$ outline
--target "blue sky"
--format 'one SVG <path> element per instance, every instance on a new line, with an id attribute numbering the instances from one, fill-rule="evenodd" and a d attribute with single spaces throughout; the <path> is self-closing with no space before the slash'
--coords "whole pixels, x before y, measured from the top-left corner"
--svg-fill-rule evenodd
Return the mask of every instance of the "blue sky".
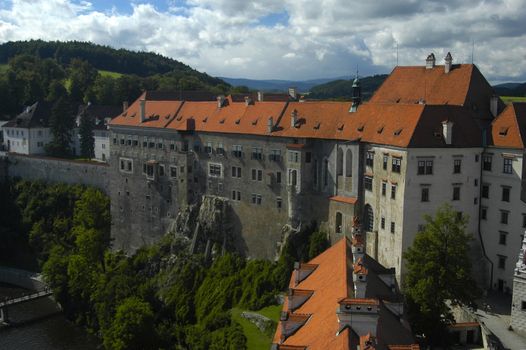
<path id="1" fill-rule="evenodd" d="M 474 1 L 450 0 L 394 0 L 388 1 L 328 0 L 135 0 L 0 0 L 0 42 L 29 39 L 90 41 L 119 48 L 153 51 L 181 61 L 197 69 L 215 76 L 239 77 L 258 79 L 294 79 L 299 80 L 352 75 L 358 65 L 362 75 L 390 72 L 396 63 L 396 46 L 400 65 L 423 65 L 427 54 L 434 52 L 440 64 L 447 52 L 451 51 L 455 63 L 471 63 L 472 40 L 475 42 L 475 63 L 492 82 L 513 81 L 526 81 L 526 0 L 478 0 Z"/>

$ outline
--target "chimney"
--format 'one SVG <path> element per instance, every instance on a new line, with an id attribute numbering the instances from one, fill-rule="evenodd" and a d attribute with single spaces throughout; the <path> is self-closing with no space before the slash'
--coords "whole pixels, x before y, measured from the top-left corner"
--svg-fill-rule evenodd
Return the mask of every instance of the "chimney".
<path id="1" fill-rule="evenodd" d="M 344 298 L 339 301 L 339 306 L 337 310 L 337 314 L 339 325 L 339 329 L 337 335 L 347 327 L 349 327 L 356 332 L 359 337 L 365 336 L 369 334 L 376 338 L 377 331 L 377 327 L 379 316 L 379 301 L 376 299 L 360 299 Z"/>
<path id="2" fill-rule="evenodd" d="M 445 68 L 444 72 L 447 74 L 449 73 L 452 67 L 452 60 L 453 60 L 450 52 L 448 52 L 445 58 L 445 63 L 444 70 Z"/>
<path id="3" fill-rule="evenodd" d="M 297 115 L 298 113 L 296 109 L 294 109 L 291 114 L 291 128 L 296 128 L 297 120 Z"/>
<path id="4" fill-rule="evenodd" d="M 430 53 L 427 58 L 426 61 L 426 69 L 431 69 L 435 67 L 436 60 L 435 57 L 434 53 Z"/>
<path id="5" fill-rule="evenodd" d="M 288 90 L 289 96 L 293 99 L 297 99 L 297 88 L 295 87 L 289 87 Z"/>
<path id="6" fill-rule="evenodd" d="M 264 93 L 262 91 L 258 91 L 257 94 L 257 100 L 260 102 L 264 101 Z"/>
<path id="7" fill-rule="evenodd" d="M 446 120 L 442 122 L 442 133 L 445 141 L 447 145 L 451 145 L 452 143 L 452 129 L 454 124 L 452 121 Z"/>
<path id="8" fill-rule="evenodd" d="M 267 124 L 267 129 L 268 133 L 271 133 L 272 132 L 274 127 L 273 123 L 273 119 L 271 115 L 268 119 Z"/>
<path id="9" fill-rule="evenodd" d="M 123 101 L 122 103 L 122 107 L 124 113 L 128 108 L 130 106 L 128 105 L 128 101 Z"/>
<path id="10" fill-rule="evenodd" d="M 252 98 L 249 96 L 245 96 L 244 98 L 245 102 L 245 105 L 248 106 L 251 104 L 252 104 Z"/>
<path id="11" fill-rule="evenodd" d="M 353 282 L 355 294 L 355 298 L 364 298 L 366 290 L 367 284 L 367 280 L 368 270 L 363 266 L 363 262 L 361 259 L 356 263 L 354 264 L 353 269 Z"/>
<path id="12" fill-rule="evenodd" d="M 496 117 L 498 113 L 499 99 L 500 98 L 496 95 L 493 95 L 490 99 L 490 111 L 493 117 Z"/>
<path id="13" fill-rule="evenodd" d="M 352 249 L 353 263 L 357 263 L 360 259 L 363 259 L 364 253 L 364 245 L 363 238 L 361 234 L 355 234 L 352 240 Z"/>
<path id="14" fill-rule="evenodd" d="M 145 121 L 146 119 L 146 101 L 143 97 L 143 99 L 139 100 L 140 108 L 140 119 L 141 123 Z"/>
<path id="15" fill-rule="evenodd" d="M 224 104 L 225 100 L 225 96 L 223 95 L 219 95 L 221 96 L 217 96 L 217 106 L 218 108 L 222 108 Z"/>

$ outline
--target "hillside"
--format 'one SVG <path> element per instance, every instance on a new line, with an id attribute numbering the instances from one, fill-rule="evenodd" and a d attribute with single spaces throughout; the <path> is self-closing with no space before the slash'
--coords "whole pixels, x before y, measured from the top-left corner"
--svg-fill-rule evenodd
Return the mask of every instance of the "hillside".
<path id="1" fill-rule="evenodd" d="M 494 88 L 497 94 L 501 96 L 509 96 L 522 97 L 526 97 L 526 83 L 505 83 L 507 84 L 502 84 L 494 86 Z"/>
<path id="2" fill-rule="evenodd" d="M 351 98 L 352 94 L 352 86 L 353 80 L 336 80 L 312 87 L 310 91 L 309 98 L 316 99 L 331 99 L 346 100 Z M 375 75 L 373 76 L 360 78 L 362 96 L 365 100 L 369 99 L 376 90 L 383 82 L 387 77 L 387 75 Z"/>
<path id="3" fill-rule="evenodd" d="M 221 77 L 221 79 L 234 86 L 245 86 L 252 90 L 256 90 L 270 92 L 285 92 L 290 87 L 296 87 L 300 93 L 308 92 L 314 86 L 326 83 L 338 79 L 336 78 L 325 78 L 299 81 L 289 80 L 279 80 L 275 79 L 269 80 L 263 80 Z"/>

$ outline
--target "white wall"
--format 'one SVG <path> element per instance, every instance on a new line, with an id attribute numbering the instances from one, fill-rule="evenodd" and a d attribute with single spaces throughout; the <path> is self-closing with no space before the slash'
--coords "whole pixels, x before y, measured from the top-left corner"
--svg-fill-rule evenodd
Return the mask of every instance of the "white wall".
<path id="1" fill-rule="evenodd" d="M 51 141 L 51 133 L 49 128 L 30 128 L 32 129 L 23 128 L 3 127 L 4 135 L 4 144 L 7 149 L 9 144 L 9 151 L 12 152 L 22 154 L 45 154 L 44 146 Z"/>
<path id="2" fill-rule="evenodd" d="M 110 134 L 109 130 L 94 130 L 94 149 L 95 159 L 108 162 L 110 158 L 110 139 L 109 134 Z"/>
<path id="3" fill-rule="evenodd" d="M 520 200 L 523 155 L 521 150 L 488 148 L 485 153 L 492 156 L 492 171 L 483 171 L 481 183 L 489 185 L 489 198 L 482 198 L 481 206 L 487 209 L 487 220 L 481 220 L 481 229 L 484 245 L 488 256 L 493 262 L 493 288 L 498 288 L 498 281 L 502 280 L 504 291 L 512 288 L 515 264 L 518 256 L 525 228 L 523 224 L 523 215 L 526 215 L 526 204 Z M 512 174 L 503 174 L 503 165 L 504 159 L 503 155 L 513 156 L 512 169 Z M 509 202 L 502 201 L 502 189 L 504 185 L 511 188 Z M 509 211 L 508 225 L 500 223 L 501 210 Z M 506 257 L 505 268 L 498 268 L 498 255 Z M 506 244 L 499 244 L 500 233 L 506 233 Z"/>

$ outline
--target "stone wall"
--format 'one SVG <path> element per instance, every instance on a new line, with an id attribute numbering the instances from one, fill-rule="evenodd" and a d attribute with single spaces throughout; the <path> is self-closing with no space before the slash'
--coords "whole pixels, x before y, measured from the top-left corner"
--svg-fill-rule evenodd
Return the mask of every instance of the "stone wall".
<path id="1" fill-rule="evenodd" d="M 31 156 L 7 153 L 7 177 L 18 177 L 27 180 L 40 180 L 48 182 L 61 183 L 90 185 L 109 193 L 109 165 L 102 163 L 79 161 L 37 156 Z M 0 160 L 0 172 L 2 169 L 2 163 Z"/>

